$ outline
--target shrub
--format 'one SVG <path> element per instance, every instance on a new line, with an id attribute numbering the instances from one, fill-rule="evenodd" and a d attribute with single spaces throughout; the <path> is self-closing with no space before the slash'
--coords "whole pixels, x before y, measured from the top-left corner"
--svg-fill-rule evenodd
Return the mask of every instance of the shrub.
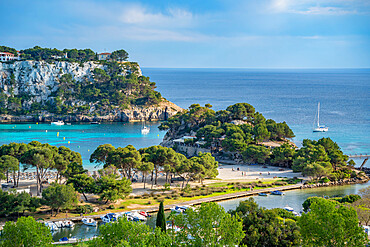
<path id="1" fill-rule="evenodd" d="M 112 204 L 113 205 L 109 205 L 108 208 L 109 209 L 115 209 L 115 206 Z"/>

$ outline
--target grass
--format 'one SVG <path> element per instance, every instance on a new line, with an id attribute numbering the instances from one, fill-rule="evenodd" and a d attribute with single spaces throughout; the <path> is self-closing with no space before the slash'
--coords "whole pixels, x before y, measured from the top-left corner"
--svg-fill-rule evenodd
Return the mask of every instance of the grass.
<path id="1" fill-rule="evenodd" d="M 257 180 L 253 182 L 217 182 L 203 186 L 197 186 L 185 192 L 188 195 L 192 195 L 187 197 L 179 195 L 182 191 L 179 188 L 173 187 L 172 190 L 176 190 L 177 198 L 172 196 L 172 194 L 167 194 L 160 193 L 155 195 L 154 199 L 152 195 L 145 198 L 128 198 L 119 203 L 114 205 L 115 209 L 107 209 L 107 205 L 99 203 L 89 203 L 94 207 L 104 207 L 103 210 L 85 215 L 97 215 L 104 214 L 108 212 L 116 212 L 135 209 L 144 209 L 148 207 L 156 207 L 159 203 L 160 200 L 164 200 L 165 205 L 175 204 L 194 200 L 235 193 L 243 191 L 250 191 L 249 185 L 254 184 L 254 189 L 263 189 L 280 187 L 285 185 L 271 185 L 273 183 L 291 181 L 287 184 L 293 184 L 299 182 L 299 179 L 280 179 L 276 179 L 265 181 L 261 181 Z M 29 214 L 37 219 L 42 218 L 48 220 L 66 218 L 66 213 L 61 213 L 56 216 L 58 217 L 51 217 L 47 210 L 49 209 L 44 207 L 40 211 Z M 69 211 L 68 217 L 75 217 L 80 215 Z M 212 193 L 205 195 L 193 195 L 197 193 L 207 193 L 207 191 Z M 269 187 L 265 187 L 257 186 L 257 184 L 270 185 Z M 224 191 L 212 191 L 218 188 L 224 188 Z M 165 198 L 170 195 L 173 198 Z M 135 207 L 130 207 L 130 205 L 135 205 Z"/>

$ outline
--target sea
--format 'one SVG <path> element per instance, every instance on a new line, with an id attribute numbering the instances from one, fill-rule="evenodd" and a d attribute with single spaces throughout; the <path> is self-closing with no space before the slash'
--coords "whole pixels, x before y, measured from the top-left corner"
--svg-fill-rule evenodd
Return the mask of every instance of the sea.
<path id="1" fill-rule="evenodd" d="M 152 81 L 156 82 L 157 90 L 167 99 L 183 108 L 187 108 L 192 104 L 197 103 L 201 105 L 211 104 L 214 110 L 224 109 L 228 106 L 236 103 L 245 102 L 252 105 L 267 118 L 271 118 L 278 122 L 286 121 L 296 135 L 293 140 L 299 147 L 305 138 L 318 140 L 323 137 L 329 137 L 339 144 L 344 153 L 349 155 L 370 153 L 370 69 L 177 69 L 155 68 L 142 68 L 143 74 L 150 77 Z M 159 144 L 166 133 L 157 129 L 159 122 L 147 122 L 145 123 L 106 123 L 98 125 L 82 124 L 76 124 L 60 126 L 39 123 L 13 124 L 0 124 L 0 145 L 12 142 L 28 142 L 35 140 L 57 146 L 65 146 L 81 153 L 85 167 L 90 170 L 98 169 L 95 164 L 89 163 L 89 157 L 98 145 L 109 143 L 116 147 L 122 147 L 131 144 L 138 148 Z M 312 132 L 319 101 L 320 103 L 320 124 L 328 126 L 330 131 L 323 133 L 316 133 Z M 141 129 L 144 125 L 150 128 L 150 133 L 146 135 L 141 135 Z M 359 166 L 364 159 L 354 159 Z M 370 168 L 370 161 L 366 164 Z"/>

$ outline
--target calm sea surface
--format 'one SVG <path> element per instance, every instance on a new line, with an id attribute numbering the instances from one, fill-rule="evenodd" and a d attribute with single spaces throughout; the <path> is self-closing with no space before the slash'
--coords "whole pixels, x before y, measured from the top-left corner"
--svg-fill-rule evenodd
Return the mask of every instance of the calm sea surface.
<path id="1" fill-rule="evenodd" d="M 304 138 L 317 139 L 324 137 L 330 137 L 340 145 L 346 154 L 363 153 L 370 153 L 370 70 L 363 69 L 325 70 L 262 70 L 228 69 L 165 69 L 143 68 L 143 73 L 157 83 L 158 89 L 165 98 L 184 108 L 194 103 L 204 104 L 209 103 L 213 105 L 213 109 L 217 110 L 224 109 L 229 105 L 240 102 L 246 102 L 251 104 L 268 118 L 278 121 L 286 121 L 296 134 L 294 141 L 299 145 Z M 58 146 L 63 145 L 81 153 L 85 166 L 90 170 L 94 169 L 94 165 L 88 162 L 89 156 L 98 145 L 108 143 L 116 146 L 125 146 L 131 144 L 138 148 L 159 144 L 165 133 L 157 129 L 158 123 L 150 123 L 150 134 L 143 136 L 140 131 L 142 124 L 138 123 L 113 123 L 99 125 L 79 124 L 68 126 L 52 126 L 48 124 L 0 124 L 0 144 L 12 142 L 28 142 L 36 140 Z M 321 102 L 320 122 L 330 127 L 328 133 L 313 133 L 312 130 L 318 103 Z M 356 160 L 357 164 L 362 161 Z"/>

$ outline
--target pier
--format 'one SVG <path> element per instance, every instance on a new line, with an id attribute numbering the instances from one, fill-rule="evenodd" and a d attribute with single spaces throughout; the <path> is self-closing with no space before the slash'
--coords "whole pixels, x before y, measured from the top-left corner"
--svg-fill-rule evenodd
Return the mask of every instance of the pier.
<path id="1" fill-rule="evenodd" d="M 360 167 L 359 168 L 361 171 L 368 160 L 370 156 L 369 154 L 351 154 L 347 156 L 349 157 L 347 158 L 364 158 L 364 160 Z"/>

